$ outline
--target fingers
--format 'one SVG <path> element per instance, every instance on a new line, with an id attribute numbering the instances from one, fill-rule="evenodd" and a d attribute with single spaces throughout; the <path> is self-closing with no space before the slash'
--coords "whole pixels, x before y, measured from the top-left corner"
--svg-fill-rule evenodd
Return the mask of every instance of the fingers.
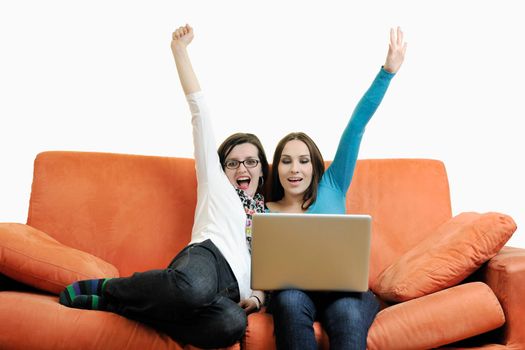
<path id="1" fill-rule="evenodd" d="M 185 35 L 185 27 L 180 27 L 176 29 L 174 33 L 173 31 L 173 39 L 177 39 L 177 40 L 181 38 L 181 37 Z"/>
<path id="2" fill-rule="evenodd" d="M 247 314 L 257 310 L 257 306 L 253 300 L 247 299 L 243 299 L 245 300 L 242 300 L 238 303 L 239 305 Z"/>
<path id="3" fill-rule="evenodd" d="M 181 28 L 183 27 L 180 27 L 174 31 L 172 35 L 172 39 L 175 40 L 179 40 L 182 35 L 182 30 Z"/>
<path id="4" fill-rule="evenodd" d="M 403 46 L 403 37 L 404 35 L 400 27 L 398 25 L 397 30 L 397 43 L 399 47 Z"/>
<path id="5" fill-rule="evenodd" d="M 182 26 L 178 28 L 173 32 L 172 37 L 173 40 L 178 40 L 185 36 L 185 35 L 192 34 L 193 34 L 193 28 L 187 24 L 184 26 Z"/>
<path id="6" fill-rule="evenodd" d="M 407 43 L 404 42 L 404 34 L 400 27 L 390 28 L 390 36 L 389 49 L 387 55 L 386 61 L 383 67 L 387 71 L 391 73 L 396 73 L 402 65 L 407 47 Z"/>
<path id="7" fill-rule="evenodd" d="M 390 47 L 393 49 L 398 48 L 400 49 L 404 47 L 404 34 L 399 25 L 396 29 L 392 28 L 390 30 Z"/>

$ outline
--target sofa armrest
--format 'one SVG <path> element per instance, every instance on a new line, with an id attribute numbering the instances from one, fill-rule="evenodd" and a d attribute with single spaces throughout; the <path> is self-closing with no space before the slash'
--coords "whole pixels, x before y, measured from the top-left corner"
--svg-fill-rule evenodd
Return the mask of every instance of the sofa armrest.
<path id="1" fill-rule="evenodd" d="M 505 246 L 499 253 L 488 262 L 481 272 L 481 278 L 485 283 L 489 285 L 497 297 L 504 311 L 506 319 L 506 323 L 503 328 L 503 343 L 513 349 L 525 349 L 525 329 L 523 325 L 525 324 L 525 299 L 523 296 L 525 289 L 525 249 L 510 247 Z"/>
<path id="2" fill-rule="evenodd" d="M 110 277 L 119 277 L 119 272 L 115 266 L 91 254 L 64 245 L 45 233 L 28 225 L 13 223 L 0 223 L 0 272 L 15 280 L 37 288 L 57 294 L 68 285 L 77 280 Z"/>

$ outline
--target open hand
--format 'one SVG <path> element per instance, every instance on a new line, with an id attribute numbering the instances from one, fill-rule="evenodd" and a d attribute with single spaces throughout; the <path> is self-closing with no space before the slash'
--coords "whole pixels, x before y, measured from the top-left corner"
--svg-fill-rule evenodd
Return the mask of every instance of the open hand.
<path id="1" fill-rule="evenodd" d="M 385 64 L 384 65 L 384 69 L 390 73 L 396 73 L 402 65 L 407 47 L 407 43 L 403 41 L 403 33 L 398 26 L 396 31 L 391 27 L 390 34 L 390 39 L 389 48 Z"/>

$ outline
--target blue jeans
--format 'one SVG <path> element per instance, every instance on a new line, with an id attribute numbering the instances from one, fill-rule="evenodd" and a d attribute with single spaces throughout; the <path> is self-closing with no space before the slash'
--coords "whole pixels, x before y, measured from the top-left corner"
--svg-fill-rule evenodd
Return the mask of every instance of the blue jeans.
<path id="1" fill-rule="evenodd" d="M 187 246 L 177 255 L 166 269 L 148 271 L 134 274 L 129 277 L 112 279 L 107 282 L 104 294 L 107 304 L 107 310 L 144 323 L 164 332 L 177 341 L 203 348 L 226 347 L 241 339 L 245 332 L 247 324 L 247 318 L 245 312 L 238 304 L 240 298 L 238 284 L 228 263 L 210 239 L 203 242 Z"/>
<path id="2" fill-rule="evenodd" d="M 366 349 L 366 344 L 368 331 L 379 309 L 379 303 L 374 294 L 370 291 L 363 293 L 337 292 L 307 292 L 299 290 L 284 290 L 272 293 L 269 309 L 273 316 L 277 349 L 317 350 L 317 345 L 314 334 L 313 325 L 314 321 L 319 320 L 329 337 L 330 349 Z"/>

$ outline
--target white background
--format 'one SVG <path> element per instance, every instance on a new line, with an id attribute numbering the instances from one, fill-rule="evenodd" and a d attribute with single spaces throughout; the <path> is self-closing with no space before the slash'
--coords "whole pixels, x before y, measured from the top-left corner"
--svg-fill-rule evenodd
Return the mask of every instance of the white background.
<path id="1" fill-rule="evenodd" d="M 189 51 L 214 116 L 217 141 L 238 130 L 258 133 L 271 158 L 277 140 L 290 131 L 305 131 L 316 140 L 326 159 L 333 158 L 338 138 L 352 110 L 385 60 L 389 28 L 398 25 L 404 29 L 409 46 L 404 66 L 392 82 L 385 99 L 367 129 L 360 151 L 360 158 L 433 158 L 443 160 L 448 169 L 454 215 L 464 211 L 498 211 L 511 215 L 519 226 L 525 222 L 523 150 L 525 146 L 523 134 L 525 63 L 524 45 L 525 23 L 518 1 L 358 1 L 275 1 L 132 1 L 128 0 L 56 1 L 21 0 L 0 2 L 0 222 L 26 222 L 33 164 L 36 153 L 47 150 L 75 150 L 192 157 L 190 117 L 178 80 L 169 45 L 172 30 L 187 22 L 194 26 L 196 35 Z M 525 247 L 525 237 L 519 228 L 508 245 Z"/>

